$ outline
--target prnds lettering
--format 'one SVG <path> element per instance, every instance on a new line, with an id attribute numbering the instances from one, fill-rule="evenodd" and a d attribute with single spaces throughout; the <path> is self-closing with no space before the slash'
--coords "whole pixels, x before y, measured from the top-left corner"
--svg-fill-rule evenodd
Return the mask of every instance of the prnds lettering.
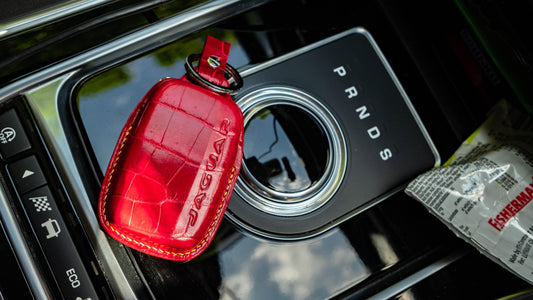
<path id="1" fill-rule="evenodd" d="M 335 68 L 333 71 L 339 75 L 340 77 L 344 77 L 347 73 L 344 67 L 342 66 Z"/>
<path id="2" fill-rule="evenodd" d="M 346 92 L 349 99 L 356 97 L 358 94 L 358 92 L 356 88 L 354 87 L 356 86 L 350 86 L 349 88 L 345 89 L 345 94 Z"/>
<path id="3" fill-rule="evenodd" d="M 496 230 L 501 231 L 512 218 L 525 207 L 528 203 L 532 201 L 533 197 L 533 181 L 519 194 L 504 207 L 495 217 L 488 220 L 488 223 L 496 229 Z"/>
<path id="4" fill-rule="evenodd" d="M 381 135 L 381 134 L 378 127 L 376 126 L 373 127 L 367 130 L 367 132 L 370 138 L 372 139 L 376 139 L 380 137 Z"/>
<path id="5" fill-rule="evenodd" d="M 224 136 L 213 143 L 212 148 L 213 152 L 208 156 L 206 165 L 206 169 L 202 175 L 200 183 L 199 189 L 194 199 L 194 205 L 189 211 L 189 215 L 188 226 L 195 226 L 198 216 L 198 212 L 200 211 L 202 203 L 207 197 L 207 192 L 212 183 L 212 179 L 213 177 L 212 172 L 214 172 L 217 166 L 220 157 L 223 151 L 225 142 L 229 131 L 228 129 L 230 124 L 229 120 L 223 120 L 220 127 L 220 132 Z"/>
<path id="6" fill-rule="evenodd" d="M 359 119 L 362 120 L 369 118 L 371 115 L 366 105 L 361 105 L 355 109 Z M 381 132 L 378 126 L 372 126 L 366 131 L 371 140 L 378 140 L 381 136 Z M 347 98 L 350 99 L 357 97 L 359 95 L 358 91 L 354 85 L 351 85 L 344 90 Z M 393 157 L 393 153 L 389 148 L 385 148 L 379 151 L 379 157 L 384 161 L 386 161 Z M 343 66 L 339 66 L 335 68 L 332 71 L 340 77 L 345 77 L 348 73 L 347 69 Z"/>
<path id="7" fill-rule="evenodd" d="M 356 109 L 356 113 L 357 111 L 359 114 L 359 119 L 361 120 L 365 119 L 370 116 L 370 113 L 367 112 L 367 107 L 364 105 Z"/>
<path id="8" fill-rule="evenodd" d="M 358 94 L 358 92 L 355 86 L 351 86 L 345 89 L 345 94 L 346 92 L 349 99 L 356 97 Z M 333 69 L 333 72 L 337 74 L 338 76 L 343 77 L 347 75 L 347 71 L 346 70 L 343 66 L 339 66 L 339 67 Z"/>

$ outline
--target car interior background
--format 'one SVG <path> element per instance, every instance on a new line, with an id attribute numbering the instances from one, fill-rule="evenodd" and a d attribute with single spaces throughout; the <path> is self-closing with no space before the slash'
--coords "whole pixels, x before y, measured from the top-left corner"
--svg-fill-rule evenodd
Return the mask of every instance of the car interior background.
<path id="1" fill-rule="evenodd" d="M 530 35 L 533 19 L 533 3 L 525 1 L 468 0 L 403 2 L 388 0 L 360 1 L 275 0 L 151 1 L 21 1 L 8 4 L 0 11 L 0 211 L 2 231 L 0 249 L 4 261 L 0 279 L 1 299 L 135 299 L 325 299 L 329 298 L 374 299 L 519 299 L 526 296 L 532 285 L 498 265 L 453 233 L 421 204 L 404 193 L 404 188 L 416 175 L 446 162 L 463 142 L 484 122 L 490 109 L 503 98 L 527 112 L 533 113 L 533 40 Z M 187 55 L 200 52 L 208 35 L 232 44 L 228 62 L 242 74 L 245 87 L 233 97 L 244 113 L 245 133 L 243 168 L 224 218 L 210 246 L 202 255 L 188 262 L 168 261 L 128 248 L 104 233 L 98 221 L 97 209 L 102 180 L 120 132 L 134 107 L 160 78 L 183 76 Z"/>

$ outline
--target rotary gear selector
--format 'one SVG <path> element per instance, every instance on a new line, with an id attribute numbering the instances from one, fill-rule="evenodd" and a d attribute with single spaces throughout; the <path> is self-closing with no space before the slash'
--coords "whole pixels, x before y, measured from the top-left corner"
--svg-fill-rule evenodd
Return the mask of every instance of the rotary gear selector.
<path id="1" fill-rule="evenodd" d="M 369 32 L 362 28 L 354 28 L 242 72 L 245 82 L 243 90 L 234 97 L 243 112 L 245 132 L 242 169 L 226 214 L 237 225 L 260 236 L 285 240 L 306 238 L 323 232 L 382 200 L 401 189 L 414 176 L 441 163 L 439 155 L 396 76 Z"/>

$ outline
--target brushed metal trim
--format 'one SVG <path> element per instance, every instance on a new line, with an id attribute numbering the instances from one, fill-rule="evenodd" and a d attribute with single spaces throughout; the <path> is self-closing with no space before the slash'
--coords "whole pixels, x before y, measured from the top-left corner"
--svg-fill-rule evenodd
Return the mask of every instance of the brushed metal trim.
<path id="1" fill-rule="evenodd" d="M 110 0 L 83 0 L 81 1 L 71 1 L 61 5 L 56 5 L 28 15 L 19 20 L 4 23 L 0 25 L 0 38 L 4 38 L 22 31 L 30 29 L 37 26 L 81 12 L 112 1 Z"/>
<path id="2" fill-rule="evenodd" d="M 5 231 L 7 235 L 23 272 L 33 295 L 37 299 L 51 299 L 52 295 L 50 291 L 47 287 L 45 281 L 36 264 L 31 258 L 30 250 L 22 234 L 22 231 L 15 218 L 14 213 L 11 208 L 6 192 L 3 187 L 0 190 L 0 217 Z"/>
<path id="3" fill-rule="evenodd" d="M 97 219 L 88 195 L 83 184 L 80 173 L 77 169 L 76 163 L 63 126 L 57 104 L 58 94 L 62 89 L 63 85 L 68 81 L 70 73 L 34 90 L 29 91 L 26 95 L 28 102 L 35 118 L 41 129 L 43 136 L 52 155 L 55 164 L 60 173 L 62 180 L 67 186 L 68 193 L 72 199 L 76 199 L 74 204 L 76 211 L 82 222 L 87 235 L 90 239 L 96 253 L 97 258 L 104 267 L 107 279 L 120 291 L 119 295 L 128 299 L 132 299 L 136 298 L 134 292 L 129 284 L 127 284 L 127 279 L 120 266 L 109 244 L 105 233 L 101 230 Z"/>
<path id="4" fill-rule="evenodd" d="M 369 300 L 373 300 L 390 299 L 396 296 L 417 284 L 427 278 L 443 269 L 454 262 L 465 256 L 469 252 L 465 250 L 458 250 L 446 256 L 423 268 L 416 272 L 393 284 L 387 288 L 368 298 Z"/>

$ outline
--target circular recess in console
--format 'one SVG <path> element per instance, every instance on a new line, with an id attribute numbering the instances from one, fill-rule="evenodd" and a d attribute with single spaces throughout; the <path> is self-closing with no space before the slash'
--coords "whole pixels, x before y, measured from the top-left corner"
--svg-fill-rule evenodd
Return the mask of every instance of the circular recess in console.
<path id="1" fill-rule="evenodd" d="M 273 194 L 278 194 L 283 201 L 292 201 L 295 194 L 308 191 L 316 186 L 328 168 L 331 161 L 329 150 L 329 141 L 325 131 L 317 119 L 304 110 L 297 106 L 289 104 L 277 104 L 275 105 L 267 106 L 259 110 L 248 120 L 245 132 L 244 162 L 249 175 L 263 189 L 267 189 Z"/>
<path id="2" fill-rule="evenodd" d="M 235 190 L 245 201 L 260 211 L 279 216 L 298 216 L 314 211 L 326 203 L 334 195 L 342 180 L 346 166 L 346 148 L 343 135 L 335 119 L 325 106 L 316 99 L 303 91 L 289 87 L 277 86 L 259 89 L 244 95 L 236 101 L 243 111 L 245 128 L 243 165 Z"/>

